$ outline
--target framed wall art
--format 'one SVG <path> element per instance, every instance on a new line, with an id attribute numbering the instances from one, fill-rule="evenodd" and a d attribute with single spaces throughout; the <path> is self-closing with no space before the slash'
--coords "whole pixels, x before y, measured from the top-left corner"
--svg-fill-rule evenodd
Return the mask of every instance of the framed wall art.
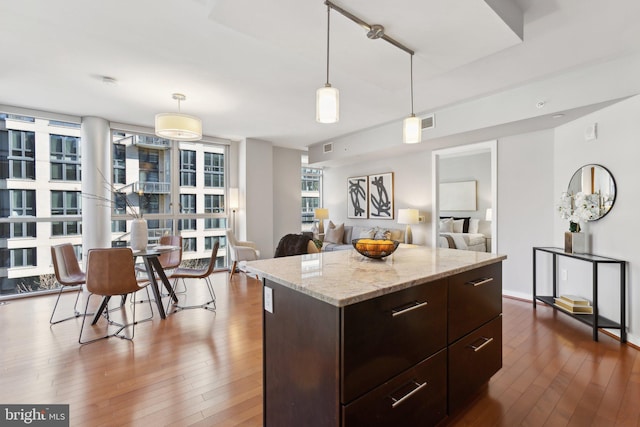
<path id="1" fill-rule="evenodd" d="M 357 177 L 353 177 L 347 178 L 347 210 L 348 208 L 347 216 L 348 218 L 357 219 L 368 219 L 368 176 L 359 176 Z"/>
<path id="2" fill-rule="evenodd" d="M 477 211 L 477 198 L 476 191 L 477 185 L 475 180 L 470 181 L 443 183 L 439 183 L 439 207 L 441 211 Z"/>
<path id="3" fill-rule="evenodd" d="M 369 190 L 369 203 L 368 201 L 369 218 L 374 219 L 394 219 L 393 184 L 393 174 L 391 171 L 390 173 L 386 173 L 368 176 Z"/>

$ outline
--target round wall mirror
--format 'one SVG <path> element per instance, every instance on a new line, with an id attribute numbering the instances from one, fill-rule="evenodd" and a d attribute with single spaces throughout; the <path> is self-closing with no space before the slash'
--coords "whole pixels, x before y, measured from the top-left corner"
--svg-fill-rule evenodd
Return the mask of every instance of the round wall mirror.
<path id="1" fill-rule="evenodd" d="M 573 196 L 580 192 L 584 193 L 586 197 L 596 206 L 596 217 L 589 221 L 595 221 L 605 216 L 612 209 L 616 196 L 616 186 L 615 181 L 610 171 L 601 165 L 593 164 L 588 164 L 578 169 L 573 175 L 570 181 L 567 191 L 569 195 Z"/>

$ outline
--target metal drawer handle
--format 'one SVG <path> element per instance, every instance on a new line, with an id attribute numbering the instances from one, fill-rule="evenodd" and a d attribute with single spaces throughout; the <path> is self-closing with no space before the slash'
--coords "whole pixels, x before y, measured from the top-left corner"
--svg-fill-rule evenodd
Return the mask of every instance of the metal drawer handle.
<path id="1" fill-rule="evenodd" d="M 479 279 L 474 280 L 467 282 L 466 283 L 466 284 L 471 285 L 475 287 L 480 286 L 491 282 L 495 279 L 491 278 L 481 278 Z"/>
<path id="2" fill-rule="evenodd" d="M 395 317 L 406 313 L 425 306 L 429 304 L 427 301 L 422 302 L 414 301 L 410 306 L 405 308 L 399 309 L 392 309 L 392 316 Z"/>
<path id="3" fill-rule="evenodd" d="M 481 345 L 477 346 L 472 345 L 474 344 L 469 345 L 470 348 L 474 350 L 474 352 L 478 352 L 479 351 L 493 341 L 493 338 L 490 338 L 482 337 L 482 341 L 483 339 L 484 341 Z"/>
<path id="4" fill-rule="evenodd" d="M 396 407 L 416 393 L 427 385 L 427 384 L 426 380 L 423 384 L 419 384 L 414 380 L 413 379 L 413 384 L 417 387 L 411 391 L 401 398 L 399 399 L 395 399 L 394 397 L 390 396 L 391 400 L 393 401 L 392 406 L 392 408 L 396 408 Z"/>

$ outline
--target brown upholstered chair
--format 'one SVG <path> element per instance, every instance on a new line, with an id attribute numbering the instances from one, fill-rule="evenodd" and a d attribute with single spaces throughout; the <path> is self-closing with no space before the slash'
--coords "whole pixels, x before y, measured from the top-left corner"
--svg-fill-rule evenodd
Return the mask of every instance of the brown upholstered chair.
<path id="1" fill-rule="evenodd" d="M 124 296 L 128 294 L 137 292 L 141 288 L 136 277 L 133 254 L 130 248 L 107 248 L 105 249 L 93 249 L 89 250 L 87 258 L 86 285 L 89 292 L 85 309 L 85 315 L 80 332 L 79 343 L 84 344 L 115 336 L 124 339 L 132 340 L 135 333 L 135 325 L 141 321 L 136 321 L 135 314 L 136 304 L 133 304 L 133 323 L 123 324 L 112 321 L 109 316 L 113 310 L 106 309 L 109 299 L 113 296 Z M 103 301 L 100 312 L 104 310 L 105 317 L 108 324 L 106 335 L 86 341 L 82 341 L 85 322 L 90 300 L 92 295 L 99 295 L 103 297 Z M 128 326 L 132 327 L 131 337 L 119 334 Z M 112 324 L 119 328 L 113 333 L 109 333 L 109 328 Z M 97 323 L 100 319 L 99 312 L 92 324 Z M 126 306 L 120 305 L 120 310 L 124 311 Z M 150 317 L 143 320 L 150 320 L 154 312 Z"/>
<path id="2" fill-rule="evenodd" d="M 161 254 L 158 259 L 167 276 L 171 275 L 171 270 L 177 268 L 182 261 L 183 249 L 181 236 L 173 235 L 162 235 L 159 240 L 159 246 L 172 246 L 179 247 L 179 250 L 172 251 Z M 136 267 L 136 271 L 146 273 L 146 269 L 144 265 L 137 264 Z M 136 302 L 146 302 L 146 300 L 133 301 Z M 156 279 L 160 279 L 157 276 Z M 166 294 L 162 295 L 166 297 Z"/>
<path id="3" fill-rule="evenodd" d="M 182 242 L 182 237 L 174 235 L 163 235 L 159 241 L 159 245 L 164 246 L 175 246 L 180 248 L 179 250 L 168 252 L 161 254 L 158 258 L 164 270 L 177 268 L 180 264 L 182 260 L 183 249 Z"/>
<path id="4" fill-rule="evenodd" d="M 56 324 L 68 320 L 82 316 L 77 307 L 79 297 L 83 290 L 82 285 L 85 284 L 86 278 L 85 273 L 81 271 L 79 264 L 72 245 L 67 243 L 50 247 L 55 276 L 57 281 L 60 285 L 60 289 L 50 319 L 50 324 Z M 74 308 L 74 315 L 54 321 L 54 316 L 63 291 L 70 287 L 77 287 L 77 293 Z"/>
<path id="5" fill-rule="evenodd" d="M 201 308 L 212 311 L 216 310 L 215 301 L 216 299 L 210 277 L 214 272 L 226 272 L 226 268 L 216 271 L 215 266 L 217 254 L 219 247 L 219 241 L 216 241 L 212 250 L 211 257 L 207 266 L 200 269 L 178 267 L 169 277 L 171 279 L 175 279 L 173 286 L 175 291 L 178 280 L 181 279 L 186 289 L 185 279 L 203 279 L 207 287 L 211 299 L 203 304 L 197 305 L 185 306 L 174 303 L 170 300 L 166 310 L 169 312 L 169 307 L 173 304 L 175 311 L 186 309 Z"/>

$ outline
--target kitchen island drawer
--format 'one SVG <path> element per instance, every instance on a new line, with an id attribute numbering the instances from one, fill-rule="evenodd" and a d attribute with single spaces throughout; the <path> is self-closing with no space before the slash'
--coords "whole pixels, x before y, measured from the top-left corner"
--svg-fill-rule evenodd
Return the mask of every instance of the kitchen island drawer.
<path id="1" fill-rule="evenodd" d="M 501 264 L 493 264 L 452 276 L 449 280 L 448 337 L 448 343 L 451 343 L 497 316 L 502 312 L 502 273 Z"/>
<path id="2" fill-rule="evenodd" d="M 386 426 L 433 426 L 446 417 L 446 365 L 447 361 L 446 350 L 442 350 L 434 355 L 356 400 L 349 405 L 343 406 L 342 425 L 346 427 L 355 426 L 379 427 Z"/>
<path id="3" fill-rule="evenodd" d="M 345 307 L 342 312 L 343 343 L 343 363 L 342 403 L 348 403 L 436 352 L 446 347 L 446 335 L 447 279 L 427 283 Z"/>
<path id="4" fill-rule="evenodd" d="M 471 396 L 477 392 L 502 366 L 502 317 L 501 315 L 448 347 L 449 391 L 449 415 L 465 404 Z"/>

